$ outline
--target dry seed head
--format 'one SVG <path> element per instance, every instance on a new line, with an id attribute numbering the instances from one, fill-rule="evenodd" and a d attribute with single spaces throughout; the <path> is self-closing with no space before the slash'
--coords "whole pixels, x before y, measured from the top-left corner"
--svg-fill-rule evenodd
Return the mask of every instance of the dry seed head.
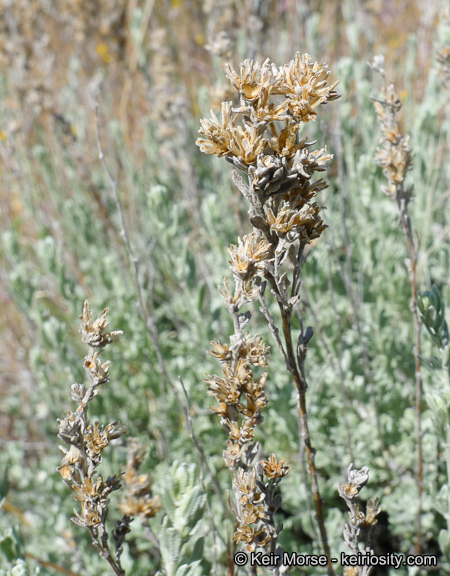
<path id="1" fill-rule="evenodd" d="M 254 542 L 256 533 L 254 528 L 247 524 L 240 524 L 233 535 L 233 539 L 236 543 L 241 542 L 248 545 L 246 547 L 249 552 L 255 550 L 255 546 Z"/>
<path id="2" fill-rule="evenodd" d="M 247 235 L 242 239 L 238 237 L 238 246 L 230 245 L 229 252 L 232 259 L 228 262 L 232 265 L 230 267 L 235 277 L 243 281 L 251 280 L 264 269 L 264 261 L 270 256 L 270 245 L 262 238 L 253 233 Z"/>
<path id="3" fill-rule="evenodd" d="M 82 503 L 82 511 L 81 516 L 75 509 L 76 518 L 72 518 L 72 521 L 80 526 L 87 527 L 93 527 L 99 524 L 103 520 L 102 516 L 107 508 L 108 498 L 111 493 L 119 489 L 121 485 L 118 476 L 108 477 L 105 483 L 100 475 L 96 482 L 90 477 L 84 479 L 81 484 L 73 485 L 72 489 L 75 493 L 74 498 Z"/>
<path id="4" fill-rule="evenodd" d="M 373 502 L 369 499 L 366 506 L 366 511 L 364 519 L 364 526 L 369 527 L 375 525 L 377 522 L 377 517 L 381 512 L 383 507 L 379 504 L 379 500 L 377 497 Z"/>
<path id="5" fill-rule="evenodd" d="M 81 461 L 81 455 L 79 450 L 72 444 L 67 452 L 61 445 L 60 448 L 65 454 L 60 466 L 56 469 L 60 473 L 63 480 L 70 481 L 72 480 L 76 469 L 76 465 Z"/>
<path id="6" fill-rule="evenodd" d="M 86 393 L 86 388 L 81 384 L 73 383 L 71 387 L 72 396 L 72 400 L 80 404 L 82 401 Z"/>
<path id="7" fill-rule="evenodd" d="M 228 148 L 230 153 L 235 156 L 243 165 L 249 165 L 255 162 L 258 157 L 263 151 L 267 145 L 267 141 L 255 126 L 245 122 L 244 127 L 238 126 L 232 129 L 232 136 Z"/>
<path id="8" fill-rule="evenodd" d="M 87 357 L 84 363 L 85 370 L 88 370 L 92 378 L 96 385 L 104 384 L 109 381 L 109 370 L 110 360 L 102 364 L 98 357 L 100 353 L 95 351 L 91 359 Z"/>
<path id="9" fill-rule="evenodd" d="M 348 472 L 348 479 L 347 483 L 343 485 L 339 483 L 339 492 L 340 496 L 346 500 L 350 501 L 357 497 L 362 489 L 367 483 L 369 478 L 369 468 L 365 466 L 359 470 L 353 470 L 353 463 L 349 465 Z"/>
<path id="10" fill-rule="evenodd" d="M 232 135 L 234 120 L 231 116 L 231 110 L 232 102 L 222 102 L 222 120 L 221 125 L 214 111 L 210 110 L 211 120 L 205 119 L 200 120 L 201 127 L 199 133 L 205 136 L 204 138 L 198 138 L 196 142 L 202 152 L 206 154 L 216 154 L 220 157 L 228 153 Z"/>
<path id="11" fill-rule="evenodd" d="M 397 120 L 397 115 L 401 107 L 401 102 L 396 92 L 393 84 L 385 84 L 382 89 L 383 101 L 374 100 L 375 109 L 380 123 L 381 132 L 380 144 L 375 157 L 376 162 L 382 169 L 383 173 L 388 181 L 388 185 L 383 191 L 398 203 L 403 202 L 406 209 L 412 195 L 412 188 L 406 189 L 404 184 L 407 172 L 412 168 L 412 153 L 409 141 L 409 136 L 402 136 Z"/>
<path id="12" fill-rule="evenodd" d="M 80 331 L 82 337 L 82 341 L 96 348 L 101 348 L 114 341 L 117 336 L 123 333 L 122 331 L 115 331 L 107 333 L 104 333 L 106 329 L 109 325 L 106 321 L 106 315 L 108 311 L 108 308 L 104 309 L 101 315 L 94 321 L 92 318 L 92 312 L 89 308 L 88 300 L 84 302 L 83 312 L 80 318 L 82 321 Z"/>
<path id="13" fill-rule="evenodd" d="M 239 74 L 237 74 L 233 67 L 229 64 L 225 64 L 226 75 L 235 89 L 238 90 L 242 98 L 246 101 L 254 104 L 259 100 L 260 105 L 266 103 L 276 81 L 277 71 L 275 66 L 267 58 L 262 65 L 258 62 L 246 59 L 240 65 Z"/>
<path id="14" fill-rule="evenodd" d="M 295 121 L 309 122 L 316 119 L 317 114 L 315 110 L 319 105 L 336 99 L 340 97 L 334 89 L 337 85 L 337 81 L 329 86 L 326 81 L 331 73 L 327 65 L 320 65 L 312 60 L 309 54 L 303 54 L 297 53 L 295 59 L 288 64 L 280 68 L 277 75 L 277 83 L 273 93 L 278 94 L 282 94 L 286 96 L 289 102 L 288 107 Z"/>
<path id="15" fill-rule="evenodd" d="M 256 474 L 254 468 L 251 473 L 246 472 L 242 469 L 240 469 L 237 476 L 233 477 L 233 483 L 238 489 L 241 494 L 241 504 L 245 505 L 245 504 L 249 503 L 251 504 L 258 503 L 264 499 L 264 495 L 259 492 L 256 487 Z"/>
<path id="16" fill-rule="evenodd" d="M 237 283 L 236 282 L 234 296 L 231 293 L 228 281 L 225 277 L 223 284 L 223 288 L 219 286 L 219 291 L 223 298 L 226 306 L 231 312 L 238 312 L 243 305 L 254 300 L 258 294 L 258 287 L 253 286 L 253 282 L 248 280 Z"/>
<path id="17" fill-rule="evenodd" d="M 59 431 L 58 435 L 62 440 L 67 441 L 67 443 L 73 444 L 77 442 L 82 434 L 84 429 L 83 424 L 81 417 L 81 410 L 77 409 L 74 413 L 69 411 L 64 419 L 65 420 L 58 419 L 59 427 Z"/>
<path id="18" fill-rule="evenodd" d="M 257 335 L 253 336 L 247 334 L 244 338 L 241 345 L 240 352 L 241 355 L 246 358 L 249 363 L 254 366 L 266 367 L 268 364 L 268 356 L 270 351 L 270 347 L 266 345 L 262 338 Z"/>
<path id="19" fill-rule="evenodd" d="M 227 344 L 222 344 L 217 342 L 211 341 L 210 343 L 214 349 L 208 351 L 208 354 L 215 357 L 222 363 L 227 363 L 231 362 L 232 358 L 232 353 Z"/>
<path id="20" fill-rule="evenodd" d="M 251 505 L 247 504 L 242 511 L 243 515 L 242 524 L 250 524 L 258 522 L 260 520 L 265 518 L 266 514 L 262 505 L 261 504 L 257 505 Z"/>
<path id="21" fill-rule="evenodd" d="M 291 158 L 295 155 L 297 151 L 302 150 L 304 147 L 313 144 L 308 142 L 306 137 L 297 143 L 298 128 L 301 126 L 291 120 L 286 122 L 286 126 L 281 131 L 278 137 L 272 137 L 268 142 L 270 147 L 278 156 Z"/>
<path id="22" fill-rule="evenodd" d="M 319 237 L 326 226 L 319 215 L 320 209 L 316 204 L 305 204 L 299 211 L 290 209 L 287 205 L 280 210 L 276 216 L 271 208 L 266 207 L 266 214 L 267 220 L 272 230 L 281 238 L 285 238 L 289 243 L 298 240 L 309 243 L 314 239 Z"/>
<path id="23" fill-rule="evenodd" d="M 108 446 L 111 440 L 116 439 L 127 433 L 127 427 L 116 422 L 107 425 L 105 429 L 96 421 L 93 428 L 88 426 L 84 434 L 85 445 L 87 454 L 90 458 L 95 459 L 103 450 L 107 446 Z"/>
<path id="24" fill-rule="evenodd" d="M 261 465 L 268 479 L 279 478 L 288 475 L 288 467 L 284 466 L 285 460 L 283 459 L 277 461 L 275 454 L 272 454 L 267 461 L 262 461 Z"/>
<path id="25" fill-rule="evenodd" d="M 136 516 L 147 519 L 155 516 L 160 509 L 162 505 L 158 496 L 153 497 L 151 489 L 152 485 L 152 480 L 149 474 L 140 474 L 139 471 L 146 454 L 146 450 L 145 446 L 139 445 L 136 439 L 132 439 L 128 444 L 127 449 L 127 465 L 126 470 L 123 476 L 124 487 L 128 495 L 124 498 L 119 506 L 125 515 Z"/>
<path id="26" fill-rule="evenodd" d="M 242 454 L 241 449 L 239 443 L 231 440 L 227 440 L 227 449 L 223 453 L 223 457 L 225 461 L 227 467 L 231 468 L 235 467 L 237 461 L 240 460 Z"/>

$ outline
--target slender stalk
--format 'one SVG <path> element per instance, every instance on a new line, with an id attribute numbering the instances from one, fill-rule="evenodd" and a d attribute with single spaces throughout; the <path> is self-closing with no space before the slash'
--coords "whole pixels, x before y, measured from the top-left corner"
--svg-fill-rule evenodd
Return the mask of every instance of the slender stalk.
<path id="1" fill-rule="evenodd" d="M 113 570 L 116 576 L 125 576 L 125 571 L 119 567 L 112 556 L 108 545 L 106 541 L 104 541 L 100 544 L 97 540 L 97 543 L 93 542 L 94 546 L 98 549 L 100 557 L 106 560 Z M 96 536 L 96 529 L 90 529 L 90 532 L 92 540 L 95 540 Z"/>
<path id="2" fill-rule="evenodd" d="M 297 401 L 300 425 L 301 440 L 305 448 L 308 464 L 308 470 L 311 484 L 311 488 L 316 512 L 316 517 L 323 549 L 327 559 L 327 572 L 329 576 L 335 576 L 331 561 L 331 555 L 325 523 L 325 517 L 318 479 L 317 471 L 315 465 L 315 450 L 312 445 L 308 422 L 308 416 L 306 400 L 306 394 L 308 387 L 305 370 L 305 365 L 308 343 L 312 337 L 314 331 L 309 327 L 303 334 L 303 326 L 299 337 L 296 352 L 293 344 L 291 322 L 291 312 L 287 312 L 282 300 L 278 284 L 274 276 L 266 272 L 265 275 L 271 284 L 273 292 L 278 295 L 277 301 L 281 312 L 282 328 L 285 343 L 284 350 L 284 357 L 286 368 L 292 375 L 297 391 Z M 304 248 L 300 247 L 300 254 Z M 301 255 L 297 260 L 301 262 Z"/>
<path id="3" fill-rule="evenodd" d="M 57 572 L 65 575 L 66 576 L 82 576 L 78 573 L 72 571 L 52 562 L 47 561 L 32 554 L 26 552 L 25 557 L 35 561 L 44 567 L 51 568 Z"/>
<path id="4" fill-rule="evenodd" d="M 206 468 L 211 478 L 217 493 L 221 495 L 221 490 L 216 478 L 210 468 L 203 449 L 198 440 L 194 432 L 190 410 L 190 404 L 188 394 L 181 377 L 178 378 L 185 397 L 186 403 L 186 418 L 191 439 L 199 455 L 200 461 L 200 479 L 203 489 L 206 495 L 206 488 L 204 484 L 204 467 Z M 211 574 L 214 575 L 216 572 L 217 552 L 216 541 L 216 535 L 219 534 L 216 528 L 213 515 L 208 501 L 206 498 L 206 506 L 208 514 L 210 518 L 212 532 L 213 546 L 213 565 Z M 223 498 L 219 498 L 226 516 L 227 510 Z M 223 544 L 225 545 L 225 541 L 221 538 Z"/>
<path id="5" fill-rule="evenodd" d="M 416 426 L 418 502 L 416 522 L 416 533 L 415 554 L 421 554 L 421 535 L 423 488 L 422 424 L 422 397 L 423 391 L 420 360 L 420 335 L 421 323 L 417 309 L 417 282 L 416 278 L 418 253 L 417 239 L 414 239 L 408 209 L 408 205 L 412 196 L 412 188 L 405 188 L 405 180 L 406 174 L 411 168 L 412 156 L 408 137 L 401 134 L 397 121 L 397 115 L 401 108 L 401 102 L 396 92 L 393 84 L 387 84 L 384 67 L 384 58 L 376 55 L 370 67 L 382 75 L 384 85 L 382 89 L 383 100 L 373 99 L 375 107 L 381 126 L 382 137 L 377 152 L 376 159 L 389 183 L 384 192 L 395 201 L 398 215 L 399 224 L 404 234 L 409 254 L 409 260 L 407 266 L 411 288 L 411 299 L 410 306 L 413 317 L 414 329 L 415 384 L 416 391 L 415 398 Z"/>
<path id="6" fill-rule="evenodd" d="M 397 202 L 400 223 L 405 236 L 409 254 L 408 272 L 411 285 L 411 304 L 410 306 L 413 317 L 415 342 L 414 350 L 415 360 L 415 372 L 416 394 L 415 402 L 416 420 L 417 450 L 417 472 L 418 494 L 418 505 L 416 523 L 416 536 L 415 553 L 418 555 L 421 551 L 421 525 L 423 493 L 423 465 L 422 442 L 423 433 L 422 430 L 422 405 L 423 387 L 421 374 L 420 353 L 420 339 L 421 321 L 418 313 L 417 298 L 418 293 L 416 277 L 417 263 L 417 250 L 412 233 L 410 220 L 405 206 Z"/>
<path id="7" fill-rule="evenodd" d="M 152 342 L 157 355 L 159 372 L 166 382 L 173 393 L 180 408 L 182 408 L 182 403 L 177 391 L 167 370 L 159 342 L 159 336 L 154 317 L 149 314 L 144 304 L 141 286 L 139 279 L 139 261 L 132 248 L 125 222 L 124 214 L 118 191 L 118 185 L 109 168 L 106 162 L 101 141 L 99 127 L 99 115 L 98 104 L 96 101 L 95 108 L 95 118 L 97 141 L 99 153 L 99 157 L 109 182 L 112 189 L 120 223 L 120 234 L 123 239 L 133 271 L 133 277 L 138 303 L 138 307 L 140 315 L 143 321 L 147 332 Z"/>
<path id="8" fill-rule="evenodd" d="M 315 449 L 312 447 L 308 424 L 308 418 L 306 402 L 306 393 L 308 386 L 305 375 L 304 364 L 306 356 L 306 342 L 301 345 L 305 352 L 299 352 L 299 367 L 296 366 L 294 352 L 292 344 L 291 329 L 290 324 L 284 314 L 283 321 L 283 332 L 285 336 L 286 347 L 289 360 L 293 367 L 292 374 L 297 390 L 297 396 L 301 430 L 301 439 L 305 447 L 308 463 L 308 468 L 313 496 L 316 512 L 316 516 L 323 548 L 327 559 L 327 569 L 329 576 L 335 575 L 331 562 L 331 554 L 326 532 L 324 512 L 319 487 L 318 476 L 315 464 Z"/>
<path id="9" fill-rule="evenodd" d="M 450 478 L 450 423 L 447 417 L 446 430 L 446 441 L 444 444 L 446 465 L 447 471 L 447 483 Z M 450 490 L 447 493 L 447 510 L 445 515 L 447 526 L 447 530 L 450 534 Z"/>

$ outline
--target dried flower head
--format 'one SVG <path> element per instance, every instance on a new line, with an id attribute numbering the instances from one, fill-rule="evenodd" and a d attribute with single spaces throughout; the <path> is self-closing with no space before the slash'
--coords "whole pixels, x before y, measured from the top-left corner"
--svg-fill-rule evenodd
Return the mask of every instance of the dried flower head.
<path id="1" fill-rule="evenodd" d="M 212 110 L 210 112 L 211 116 L 211 120 L 207 119 L 200 120 L 201 127 L 199 131 L 204 137 L 197 139 L 197 144 L 202 152 L 206 154 L 216 154 L 220 157 L 230 152 L 229 148 L 233 134 L 233 126 L 235 118 L 231 116 L 231 110 L 232 102 L 222 102 L 222 115 L 220 124 L 217 117 Z"/>
<path id="2" fill-rule="evenodd" d="M 262 238 L 251 232 L 242 239 L 238 237 L 238 246 L 231 245 L 229 249 L 231 258 L 230 267 L 234 275 L 243 281 L 250 280 L 257 274 L 263 270 L 264 262 L 270 255 L 270 245 Z"/>
<path id="3" fill-rule="evenodd" d="M 128 444 L 127 467 L 123 476 L 124 486 L 128 494 L 122 501 L 120 505 L 121 510 L 127 515 L 134 516 L 139 516 L 146 519 L 154 517 L 161 508 L 162 505 L 158 496 L 153 497 L 151 489 L 152 487 L 152 481 L 150 475 L 146 474 L 140 474 L 139 472 L 146 453 L 146 448 L 138 444 L 136 439 L 132 439 Z"/>
<path id="4" fill-rule="evenodd" d="M 373 502 L 369 499 L 367 504 L 365 513 L 361 511 L 359 503 L 355 501 L 363 487 L 367 484 L 369 477 L 369 468 L 365 466 L 359 470 L 353 470 L 353 464 L 349 465 L 347 483 L 339 485 L 339 494 L 345 501 L 349 510 L 349 520 L 344 527 L 344 541 L 351 550 L 353 554 L 359 554 L 359 548 L 358 543 L 362 535 L 366 545 L 365 549 L 367 553 L 374 553 L 370 548 L 370 538 L 372 530 L 382 509 L 377 498 Z"/>
<path id="5" fill-rule="evenodd" d="M 352 500 L 358 496 L 363 487 L 367 484 L 369 477 L 369 468 L 366 466 L 358 470 L 353 470 L 353 463 L 350 463 L 348 470 L 348 479 L 347 483 L 343 485 L 341 483 L 339 486 L 339 493 L 342 498 Z"/>
<path id="6" fill-rule="evenodd" d="M 380 123 L 382 135 L 375 159 L 388 181 L 388 186 L 384 188 L 384 192 L 399 203 L 403 203 L 406 209 L 412 195 L 412 188 L 406 189 L 404 185 L 407 172 L 411 169 L 412 155 L 408 136 L 403 136 L 400 131 L 396 117 L 401 108 L 401 102 L 396 92 L 393 84 L 385 84 L 382 89 L 383 101 L 374 100 L 375 109 Z"/>
<path id="7" fill-rule="evenodd" d="M 280 478 L 288 474 L 288 467 L 284 465 L 285 461 L 282 459 L 279 461 L 277 461 L 275 454 L 272 454 L 267 461 L 262 461 L 261 464 L 263 468 L 265 474 L 269 479 Z"/>
<path id="8" fill-rule="evenodd" d="M 106 315 L 108 311 L 108 308 L 104 309 L 101 315 L 93 322 L 92 313 L 86 300 L 83 307 L 83 312 L 80 318 L 82 322 L 80 330 L 82 341 L 90 346 L 97 348 L 102 348 L 113 341 L 119 335 L 123 333 L 122 331 L 104 332 L 109 325 L 106 321 Z"/>
<path id="9" fill-rule="evenodd" d="M 269 59 L 266 59 L 262 65 L 258 62 L 246 59 L 240 64 L 239 75 L 230 64 L 226 64 L 226 75 L 235 89 L 238 90 L 243 100 L 250 103 L 255 104 L 255 108 L 265 105 L 272 92 L 277 75 L 277 71 L 275 66 L 271 64 Z"/>
<path id="10" fill-rule="evenodd" d="M 339 98 L 339 94 L 333 89 L 337 86 L 337 82 L 330 85 L 327 84 L 330 71 L 327 65 L 320 65 L 312 60 L 309 54 L 305 54 L 301 55 L 297 53 L 295 59 L 288 64 L 280 68 L 277 77 L 276 93 L 285 95 L 288 99 L 288 107 L 295 121 L 309 122 L 311 120 L 315 120 L 317 115 L 316 108 L 320 105 Z"/>

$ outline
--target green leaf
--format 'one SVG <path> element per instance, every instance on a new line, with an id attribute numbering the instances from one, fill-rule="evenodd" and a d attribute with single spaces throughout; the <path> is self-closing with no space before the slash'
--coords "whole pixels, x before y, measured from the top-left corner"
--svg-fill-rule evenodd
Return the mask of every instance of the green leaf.
<path id="1" fill-rule="evenodd" d="M 9 562 L 20 559 L 25 557 L 24 541 L 21 533 L 19 527 L 9 527 L 0 538 L 0 550 L 4 555 Z"/>
<path id="2" fill-rule="evenodd" d="M 3 477 L 0 483 L 0 508 L 2 507 L 6 499 L 7 494 L 9 491 L 10 486 L 7 475 L 8 469 L 6 468 L 4 472 Z"/>
<path id="3" fill-rule="evenodd" d="M 179 531 L 172 527 L 164 527 L 161 531 L 159 538 L 162 559 L 167 576 L 174 576 L 176 572 L 181 548 L 181 537 Z"/>
<path id="4" fill-rule="evenodd" d="M 438 538 L 439 545 L 442 552 L 444 556 L 447 561 L 450 561 L 450 535 L 448 531 L 444 529 L 440 531 Z"/>

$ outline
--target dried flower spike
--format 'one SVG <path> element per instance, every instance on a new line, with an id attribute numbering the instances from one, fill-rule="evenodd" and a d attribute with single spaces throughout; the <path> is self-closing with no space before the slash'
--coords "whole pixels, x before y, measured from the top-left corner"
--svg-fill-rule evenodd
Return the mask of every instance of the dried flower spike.
<path id="1" fill-rule="evenodd" d="M 127 514 L 118 522 L 116 530 L 108 533 L 106 522 L 109 511 L 109 497 L 111 493 L 122 488 L 118 474 L 104 480 L 100 475 L 96 480 L 97 468 L 101 464 L 103 450 L 114 440 L 119 438 L 127 432 L 126 426 L 115 421 L 105 426 L 96 421 L 91 426 L 88 416 L 88 405 L 99 392 L 99 387 L 109 382 L 109 362 L 101 364 L 99 357 L 103 348 L 112 342 L 122 331 L 104 332 L 108 326 L 106 319 L 107 308 L 94 322 L 87 300 L 84 304 L 80 331 L 83 341 L 89 345 L 89 351 L 83 363 L 89 382 L 89 387 L 74 383 L 71 387 L 73 400 L 80 404 L 74 412 L 69 412 L 64 420 L 59 420 L 59 438 L 68 445 L 70 449 L 60 448 L 65 454 L 58 469 L 65 483 L 74 493 L 74 498 L 81 503 L 81 511 L 75 510 L 75 517 L 71 519 L 77 526 L 88 528 L 93 543 L 97 548 L 101 557 L 106 559 L 117 576 L 124 576 L 125 572 L 121 566 L 120 559 L 125 536 L 129 531 L 131 519 Z M 115 556 L 111 553 L 108 542 L 110 536 L 115 544 L 116 551 Z"/>
<path id="2" fill-rule="evenodd" d="M 275 528 L 274 515 L 281 503 L 281 497 L 273 492 L 287 472 L 287 467 L 272 454 L 268 460 L 259 460 L 260 445 L 254 439 L 255 428 L 263 422 L 263 410 L 267 404 L 266 388 L 267 372 L 256 378 L 254 366 L 267 366 L 268 348 L 259 337 L 243 332 L 251 317 L 250 311 L 242 311 L 243 306 L 259 297 L 261 308 L 296 386 L 299 399 L 301 425 L 308 459 L 312 489 L 323 547 L 328 558 L 328 575 L 333 576 L 333 572 L 312 448 L 308 432 L 305 393 L 307 388 L 304 366 L 308 342 L 312 334 L 312 328 L 301 334 L 295 351 L 291 323 L 292 308 L 299 299 L 300 277 L 305 247 L 320 236 L 326 227 L 321 217 L 322 208 L 314 200 L 315 196 L 328 185 L 323 179 L 314 180 L 315 174 L 324 171 L 327 163 L 333 156 L 324 149 L 310 149 L 315 143 L 299 137 L 300 124 L 315 120 L 319 106 L 339 97 L 334 89 L 338 83 L 328 84 L 330 72 L 327 66 L 315 63 L 308 54 L 298 55 L 285 66 L 278 67 L 267 59 L 262 64 L 246 59 L 237 70 L 226 64 L 226 75 L 234 89 L 239 92 L 240 106 L 234 109 L 231 102 L 222 102 L 221 122 L 211 111 L 211 119 L 202 119 L 197 144 L 204 153 L 223 157 L 244 174 L 244 178 L 234 170 L 232 176 L 233 182 L 249 203 L 249 220 L 254 229 L 230 248 L 230 265 L 235 285 L 233 291 L 225 278 L 221 291 L 225 305 L 233 317 L 234 331 L 229 344 L 213 343 L 211 353 L 222 363 L 222 375 L 208 376 L 209 393 L 217 398 L 218 405 L 212 408 L 219 416 L 228 436 L 224 459 L 232 474 L 235 503 L 233 508 L 237 522 L 234 541 L 243 543 L 249 552 L 259 548 L 281 556 L 277 543 L 281 526 Z M 282 318 L 283 345 L 280 332 L 268 310 L 264 294 L 267 283 L 278 304 Z M 288 568 L 281 564 L 272 570 L 276 575 L 285 572 Z M 287 260 L 292 268 L 284 270 Z"/>
<path id="3" fill-rule="evenodd" d="M 340 497 L 344 499 L 349 509 L 349 520 L 344 527 L 344 538 L 345 542 L 353 554 L 357 555 L 360 551 L 358 543 L 362 539 L 364 543 L 364 549 L 366 554 L 373 554 L 371 547 L 371 534 L 374 526 L 377 522 L 377 518 L 382 509 L 377 498 L 374 501 L 368 500 L 365 513 L 360 510 L 360 504 L 356 501 L 362 489 L 367 483 L 369 479 L 369 468 L 365 466 L 359 470 L 353 470 L 353 464 L 349 464 L 347 483 L 339 485 L 338 489 Z M 354 571 L 345 569 L 344 574 L 347 575 L 365 576 L 368 574 L 367 567 L 359 567 Z"/>
<path id="4" fill-rule="evenodd" d="M 416 537 L 415 554 L 421 553 L 422 528 L 423 470 L 422 441 L 422 404 L 423 386 L 421 374 L 421 349 L 420 336 L 421 324 L 418 310 L 417 267 L 419 249 L 417 235 L 413 230 L 407 207 L 412 197 L 413 187 L 406 187 L 405 181 L 407 173 L 412 167 L 412 154 L 408 135 L 403 135 L 398 124 L 397 115 L 401 108 L 401 102 L 396 92 L 393 84 L 387 84 L 383 66 L 384 62 L 382 56 L 377 56 L 371 67 L 382 75 L 383 85 L 381 90 L 382 94 L 382 100 L 373 99 L 376 112 L 380 123 L 381 133 L 380 143 L 375 158 L 389 184 L 383 190 L 395 202 L 396 206 L 399 224 L 405 236 L 409 257 L 406 261 L 407 269 L 411 286 L 411 296 L 410 309 L 412 313 L 414 328 L 415 389 L 417 465 L 418 500 L 416 522 Z"/>

